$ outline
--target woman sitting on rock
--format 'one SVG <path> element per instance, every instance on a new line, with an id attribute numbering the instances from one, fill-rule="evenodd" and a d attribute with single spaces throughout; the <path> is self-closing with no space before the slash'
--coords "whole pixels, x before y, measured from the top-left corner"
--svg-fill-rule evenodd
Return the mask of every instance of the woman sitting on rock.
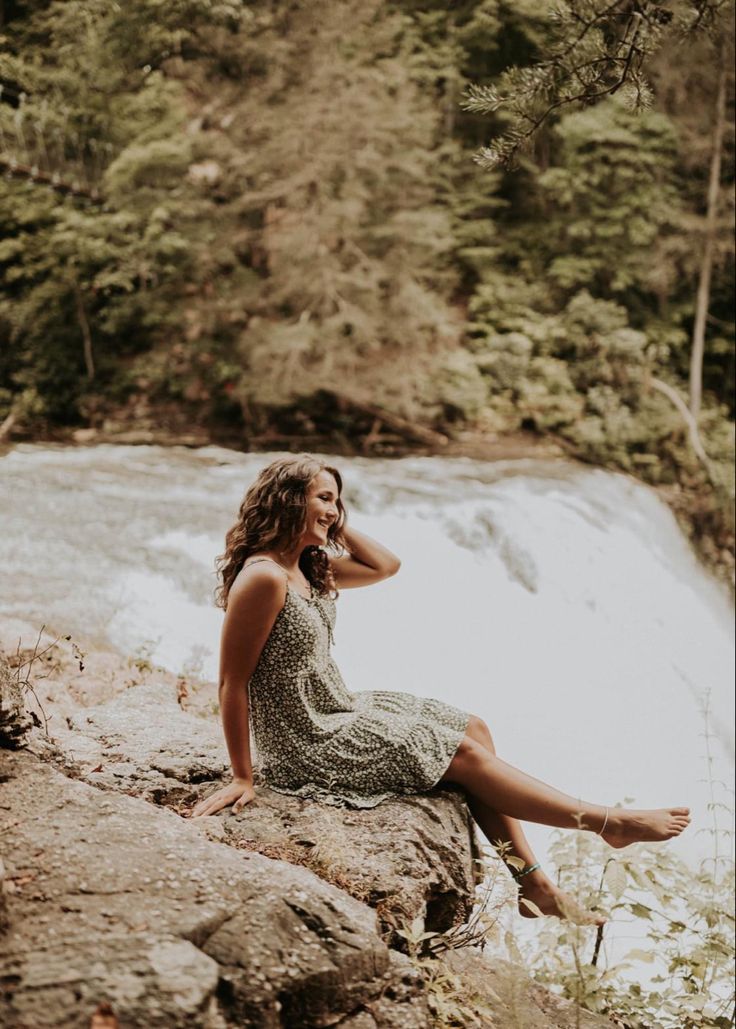
<path id="1" fill-rule="evenodd" d="M 231 804 L 236 812 L 255 798 L 248 723 L 252 726 L 261 780 L 271 789 L 328 803 L 368 808 L 396 795 L 424 792 L 443 782 L 462 786 L 474 818 L 489 842 L 507 841 L 511 848 L 503 853 L 524 897 L 546 914 L 570 914 L 570 901 L 540 869 L 518 819 L 564 828 L 581 828 L 599 834 L 616 849 L 638 841 L 664 841 L 681 833 L 690 821 L 688 807 L 629 811 L 576 800 L 511 766 L 497 756 L 491 734 L 482 720 L 439 700 L 380 690 L 349 693 L 330 653 L 338 589 L 368 586 L 394 575 L 400 567 L 399 559 L 378 542 L 347 526 L 339 472 L 308 455 L 279 458 L 262 471 L 247 492 L 218 564 L 222 581 L 218 599 L 226 611 L 222 635 L 219 695 L 224 729 L 234 780 L 196 805 L 193 816 L 210 815 Z"/>

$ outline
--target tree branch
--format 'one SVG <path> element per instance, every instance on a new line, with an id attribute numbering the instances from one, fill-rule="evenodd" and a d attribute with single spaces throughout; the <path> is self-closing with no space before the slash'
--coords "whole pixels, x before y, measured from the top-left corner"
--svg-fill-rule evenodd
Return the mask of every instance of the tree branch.
<path id="1" fill-rule="evenodd" d="M 711 466 L 700 437 L 697 423 L 680 394 L 670 385 L 655 377 L 650 377 L 650 383 L 653 388 L 668 398 L 680 414 L 688 429 L 691 444 L 694 452 L 703 465 L 708 475 L 708 479 L 712 481 Z"/>

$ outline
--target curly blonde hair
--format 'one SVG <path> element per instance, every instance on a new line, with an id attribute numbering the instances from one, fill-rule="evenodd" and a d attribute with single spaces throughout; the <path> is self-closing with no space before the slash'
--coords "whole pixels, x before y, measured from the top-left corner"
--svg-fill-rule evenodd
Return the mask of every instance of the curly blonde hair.
<path id="1" fill-rule="evenodd" d="M 308 486 L 320 471 L 327 471 L 335 478 L 338 492 L 337 503 L 338 517 L 328 530 L 326 547 L 339 552 L 346 546 L 342 531 L 346 521 L 346 513 L 341 498 L 343 483 L 339 471 L 309 454 L 302 454 L 277 459 L 263 469 L 248 489 L 239 509 L 237 520 L 227 533 L 224 553 L 217 558 L 216 567 L 221 583 L 216 592 L 217 605 L 226 609 L 229 592 L 236 577 L 250 555 L 266 550 L 288 550 L 296 545 L 305 528 L 307 493 Z M 305 576 L 320 595 L 337 592 L 327 553 L 320 546 L 304 547 L 298 563 Z"/>

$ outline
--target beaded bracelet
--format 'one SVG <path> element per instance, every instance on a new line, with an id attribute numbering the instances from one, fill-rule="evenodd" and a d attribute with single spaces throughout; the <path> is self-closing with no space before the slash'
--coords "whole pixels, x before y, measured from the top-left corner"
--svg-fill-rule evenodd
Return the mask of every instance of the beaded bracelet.
<path id="1" fill-rule="evenodd" d="M 541 867 L 541 863 L 536 863 L 527 868 L 523 870 L 518 872 L 512 873 L 512 877 L 517 880 L 526 875 L 537 870 Z"/>

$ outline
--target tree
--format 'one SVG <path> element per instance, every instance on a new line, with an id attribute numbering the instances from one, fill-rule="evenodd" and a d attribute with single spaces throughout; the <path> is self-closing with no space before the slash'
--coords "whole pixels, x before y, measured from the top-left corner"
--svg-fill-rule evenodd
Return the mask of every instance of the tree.
<path id="1" fill-rule="evenodd" d="M 540 130 L 552 116 L 570 106 L 591 106 L 616 94 L 634 111 L 651 107 L 652 93 L 647 77 L 648 65 L 667 39 L 680 38 L 718 26 L 722 13 L 730 8 L 727 0 L 683 0 L 673 8 L 656 0 L 565 0 L 549 9 L 549 37 L 533 61 L 522 66 L 513 65 L 503 72 L 498 82 L 491 85 L 470 84 L 465 101 L 465 109 L 486 114 L 503 112 L 505 126 L 489 144 L 478 151 L 477 162 L 486 168 L 513 164 L 524 150 L 528 150 Z"/>
<path id="2" fill-rule="evenodd" d="M 677 143 L 673 125 L 665 116 L 651 112 L 635 114 L 614 98 L 580 112 L 568 111 L 555 126 L 552 145 L 553 163 L 537 180 L 542 193 L 543 229 L 539 241 L 540 252 L 547 255 L 545 271 L 564 292 L 586 287 L 602 298 L 650 291 L 651 257 L 655 242 L 674 229 L 681 202 L 676 183 Z"/>
<path id="3" fill-rule="evenodd" d="M 0 130 L 6 161 L 31 170 L 19 180 L 0 182 L 0 220 L 4 238 L 0 248 L 0 329 L 11 355 L 0 367 L 0 403 L 14 416 L 25 413 L 61 422 L 78 420 L 84 394 L 107 385 L 114 357 L 125 357 L 151 342 L 156 330 L 172 318 L 171 288 L 194 264 L 199 194 L 186 175 L 193 156 L 192 139 L 185 132 L 184 91 L 175 79 L 155 66 L 193 46 L 206 19 L 230 21 L 240 4 L 177 2 L 162 8 L 148 0 L 136 0 L 124 9 L 103 2 L 73 2 L 38 6 L 14 20 L 11 46 L 1 63 Z"/>
<path id="4" fill-rule="evenodd" d="M 420 90 L 416 36 L 405 16 L 375 1 L 340 0 L 332 4 L 328 17 L 315 18 L 313 9 L 272 4 L 253 29 L 242 59 L 260 64 L 244 90 L 240 83 L 220 89 L 208 139 L 209 150 L 221 167 L 223 204 L 212 225 L 219 252 L 231 255 L 229 273 L 234 318 L 240 317 L 237 350 L 243 369 L 237 388 L 244 403 L 287 404 L 320 388 L 351 391 L 410 416 L 417 411 L 423 382 L 446 352 L 459 346 L 461 319 L 449 301 L 454 285 L 452 219 L 444 189 L 443 116 Z M 278 54 L 278 60 L 262 60 L 265 54 Z"/>
<path id="5" fill-rule="evenodd" d="M 684 1 L 673 8 L 656 2 L 607 3 L 602 0 L 568 0 L 553 11 L 552 39 L 542 46 L 530 64 L 508 68 L 490 85 L 470 84 L 465 103 L 466 110 L 494 115 L 500 120 L 496 137 L 476 154 L 478 162 L 487 169 L 513 165 L 534 143 L 545 125 L 567 108 L 584 107 L 580 115 L 564 118 L 558 128 L 580 121 L 582 147 L 594 148 L 613 96 L 633 112 L 647 111 L 654 99 L 647 76 L 656 69 L 656 54 L 677 48 L 682 59 L 686 43 L 711 50 L 705 60 L 719 68 L 715 97 L 702 256 L 699 267 L 689 366 L 690 413 L 697 419 L 701 406 L 704 351 L 714 261 L 719 245 L 719 207 L 721 168 L 728 96 L 732 90 L 731 5 L 721 2 Z M 623 254 L 617 252 L 613 232 L 596 259 L 590 245 L 580 248 L 580 237 L 586 237 L 597 220 L 591 209 L 579 220 L 573 219 L 565 226 L 569 252 L 560 256 L 550 269 L 561 282 L 585 284 L 594 267 L 612 266 L 620 289 L 628 284 L 618 271 Z M 658 221 L 630 209 L 618 212 L 623 233 L 632 232 L 642 244 L 641 231 L 657 233 Z M 545 184 L 563 195 L 580 180 L 569 160 L 563 160 L 563 167 L 548 171 Z M 641 194 L 653 167 L 645 160 L 641 175 L 632 176 L 632 195 Z M 610 191 L 604 181 L 592 181 L 594 202 L 596 189 L 601 208 L 611 202 Z M 612 174 L 621 174 L 626 162 L 619 153 L 610 163 Z M 655 192 L 651 198 L 660 212 L 667 197 Z M 658 241 L 660 266 L 667 248 Z M 666 277 L 660 267 L 655 271 L 661 284 Z M 697 65 L 685 59 L 684 64 L 691 73 Z"/>
<path id="6" fill-rule="evenodd" d="M 695 420 L 699 417 L 702 399 L 702 376 L 705 345 L 706 323 L 710 301 L 711 282 L 718 225 L 718 208 L 720 192 L 722 155 L 726 115 L 726 94 L 728 71 L 726 60 L 727 48 L 723 43 L 719 49 L 719 61 L 718 82 L 713 122 L 713 139 L 708 183 L 706 217 L 705 238 L 698 284 L 695 316 L 693 328 L 690 370 L 690 410 Z"/>

